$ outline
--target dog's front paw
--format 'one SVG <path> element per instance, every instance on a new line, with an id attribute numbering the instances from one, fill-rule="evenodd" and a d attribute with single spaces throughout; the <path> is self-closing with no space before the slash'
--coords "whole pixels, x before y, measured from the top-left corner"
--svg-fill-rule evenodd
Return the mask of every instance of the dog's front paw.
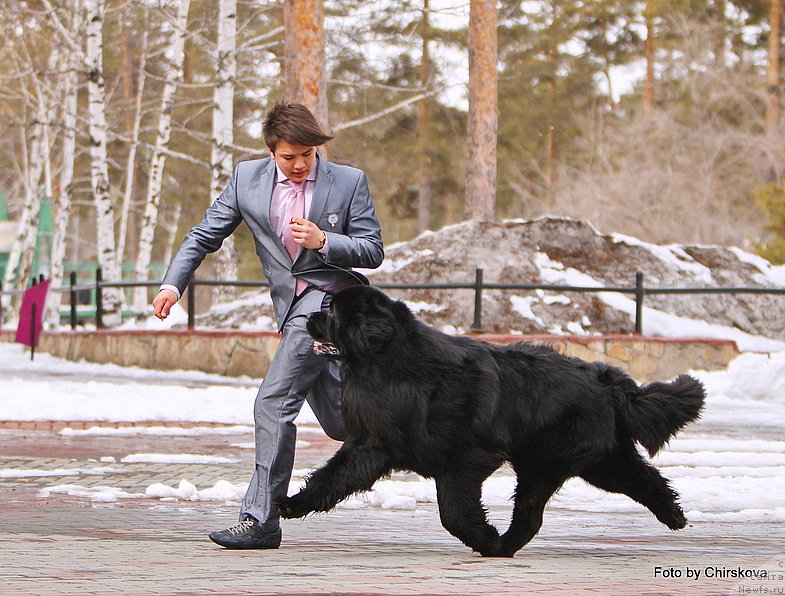
<path id="1" fill-rule="evenodd" d="M 303 517 L 314 511 L 303 491 L 302 491 L 290 497 L 276 499 L 275 503 L 281 516 L 288 519 Z"/>

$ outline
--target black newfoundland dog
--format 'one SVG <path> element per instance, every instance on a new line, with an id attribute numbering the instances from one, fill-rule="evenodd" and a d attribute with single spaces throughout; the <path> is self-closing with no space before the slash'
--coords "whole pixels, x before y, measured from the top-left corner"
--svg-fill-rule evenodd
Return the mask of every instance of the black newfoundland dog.
<path id="1" fill-rule="evenodd" d="M 447 336 L 419 322 L 402 302 L 394 301 L 376 289 L 361 285 L 337 293 L 328 312 L 313 314 L 306 327 L 317 343 L 342 360 L 343 408 L 348 437 L 338 452 L 322 467 L 312 473 L 298 494 L 276 501 L 282 517 L 299 518 L 311 512 L 327 511 L 351 494 L 371 489 L 375 481 L 395 470 L 407 470 L 435 479 L 441 523 L 448 531 L 481 555 L 511 557 L 540 530 L 545 504 L 567 479 L 577 476 L 606 491 L 625 494 L 649 509 L 663 524 L 676 531 L 687 524 L 676 493 L 658 471 L 637 452 L 636 441 L 653 456 L 678 430 L 699 417 L 706 396 L 701 383 L 685 374 L 668 383 L 657 382 L 640 386 L 621 370 L 602 363 L 588 363 L 543 346 L 524 343 L 498 347 L 467 338 Z M 481 498 L 482 482 L 507 461 L 518 475 L 511 524 L 502 535 L 488 522 Z"/>

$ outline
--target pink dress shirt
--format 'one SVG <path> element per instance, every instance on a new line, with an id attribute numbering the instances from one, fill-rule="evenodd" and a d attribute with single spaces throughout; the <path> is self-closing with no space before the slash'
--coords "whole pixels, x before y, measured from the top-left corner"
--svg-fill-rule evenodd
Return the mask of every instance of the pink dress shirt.
<path id="1" fill-rule="evenodd" d="M 276 163 L 276 183 L 273 187 L 269 215 L 271 226 L 283 244 L 283 231 L 288 224 L 285 220 L 285 216 L 289 202 L 294 198 L 289 186 L 283 183 L 287 178 Z M 305 191 L 305 205 L 304 209 L 306 220 L 310 211 L 319 164 L 318 156 L 314 167 L 308 176 Z M 175 292 L 180 299 L 180 291 L 174 285 L 162 284 L 159 289 L 169 289 Z M 319 249 L 319 253 L 326 257 L 329 249 L 327 240 L 323 248 Z"/>

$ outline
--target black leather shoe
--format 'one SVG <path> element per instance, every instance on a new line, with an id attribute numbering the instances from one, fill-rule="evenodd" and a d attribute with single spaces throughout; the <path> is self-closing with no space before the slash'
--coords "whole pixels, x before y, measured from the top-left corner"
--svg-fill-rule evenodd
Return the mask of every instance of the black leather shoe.
<path id="1" fill-rule="evenodd" d="M 225 530 L 216 531 L 209 534 L 210 540 L 219 545 L 228 549 L 275 549 L 279 548 L 281 541 L 281 530 L 279 529 L 272 533 L 264 532 L 259 525 L 257 520 L 249 517 L 236 525 Z"/>

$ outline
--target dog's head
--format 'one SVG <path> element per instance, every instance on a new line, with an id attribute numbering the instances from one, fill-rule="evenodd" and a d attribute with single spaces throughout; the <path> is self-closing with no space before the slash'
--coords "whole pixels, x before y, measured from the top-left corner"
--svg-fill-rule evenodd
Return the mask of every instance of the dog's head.
<path id="1" fill-rule="evenodd" d="M 413 317 L 407 307 L 401 302 L 392 300 L 379 290 L 366 286 L 354 286 L 336 294 L 328 310 L 313 314 L 308 320 L 307 329 L 315 341 L 315 350 L 322 354 L 347 360 L 351 359 L 366 358 L 383 351 L 391 341 Z"/>

